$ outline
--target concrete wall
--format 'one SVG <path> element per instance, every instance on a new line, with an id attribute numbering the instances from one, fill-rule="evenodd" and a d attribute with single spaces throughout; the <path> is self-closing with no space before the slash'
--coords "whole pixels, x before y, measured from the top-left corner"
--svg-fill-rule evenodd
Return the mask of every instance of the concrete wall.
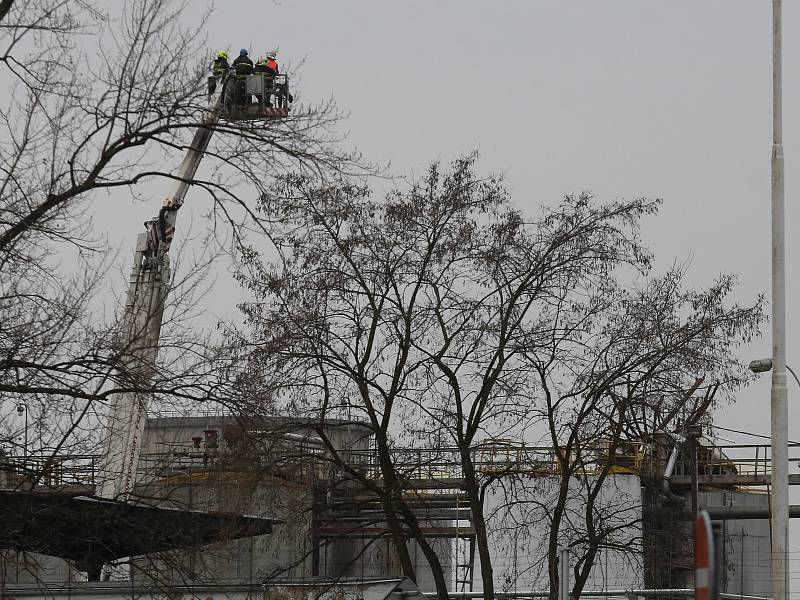
<path id="1" fill-rule="evenodd" d="M 352 538 L 337 539 L 321 550 L 325 571 L 320 575 L 333 578 L 341 576 L 352 578 L 391 576 L 397 576 L 403 572 L 392 543 L 384 539 L 371 540 Z M 435 591 L 435 585 L 432 573 L 426 558 L 416 542 L 410 541 L 409 551 L 416 574 L 416 584 L 424 592 Z M 446 581 L 450 583 L 452 576 L 453 560 L 452 539 L 432 539 L 430 542 L 440 561 Z"/>
<path id="2" fill-rule="evenodd" d="M 547 552 L 550 527 L 549 513 L 558 493 L 559 479 L 555 477 L 543 477 L 518 481 L 513 484 L 494 485 L 487 497 L 486 514 L 490 536 L 490 553 L 493 559 L 494 581 L 503 591 L 548 589 Z M 642 499 L 639 477 L 634 475 L 618 474 L 609 477 L 603 485 L 597 503 L 596 518 L 602 519 L 608 528 L 619 528 L 608 541 L 631 546 L 629 551 L 602 550 L 597 557 L 585 589 L 629 589 L 643 587 L 643 573 L 640 524 Z M 574 478 L 570 481 L 566 515 L 561 528 L 560 543 L 575 545 L 571 560 L 571 565 L 583 551 L 581 538 L 585 533 L 585 480 Z M 475 572 L 475 590 L 482 589 L 479 560 L 476 551 Z"/>
<path id="3" fill-rule="evenodd" d="M 202 581 L 238 578 L 247 582 L 276 577 L 312 577 L 312 509 L 314 484 L 318 479 L 335 475 L 331 468 L 322 472 L 309 461 L 281 461 L 282 454 L 297 456 L 314 451 L 314 445 L 297 444 L 296 437 L 271 453 L 271 431 L 290 431 L 295 435 L 315 435 L 300 424 L 279 418 L 262 422 L 252 434 L 253 438 L 263 437 L 257 445 L 248 445 L 247 439 L 232 443 L 226 439 L 238 422 L 233 417 L 148 418 L 143 443 L 143 456 L 136 493 L 141 498 L 176 507 L 227 512 L 239 512 L 280 520 L 272 535 L 217 544 L 199 549 L 172 553 L 164 559 L 137 558 L 134 565 L 137 576 L 179 584 L 188 577 Z M 402 572 L 391 543 L 383 539 L 341 538 L 319 548 L 320 576 L 373 577 L 399 576 Z M 359 424 L 331 421 L 325 432 L 336 447 L 354 449 L 357 460 L 368 459 L 370 443 L 369 429 Z M 431 571 L 421 550 L 412 542 L 410 546 L 419 584 L 425 589 L 434 589 Z M 432 540 L 447 578 L 451 579 L 452 541 L 447 539 Z M 217 430 L 218 448 L 207 449 L 205 430 Z M 202 438 L 199 449 L 194 447 L 192 437 Z M 147 460 L 154 454 L 161 454 L 158 460 Z"/>
<path id="4" fill-rule="evenodd" d="M 510 486 L 496 486 L 488 497 L 486 509 L 489 526 L 495 583 L 505 590 L 526 589 L 543 590 L 548 588 L 547 564 L 546 560 L 549 529 L 548 511 L 553 505 L 558 483 L 557 478 L 541 478 Z M 643 551 L 641 540 L 642 495 L 639 478 L 635 475 L 615 474 L 605 482 L 598 500 L 601 515 L 609 526 L 627 525 L 613 539 L 618 544 L 630 544 L 630 552 L 623 552 L 605 549 L 600 552 L 584 589 L 590 590 L 645 588 Z M 765 520 L 732 520 L 722 522 L 724 572 L 721 591 L 729 593 L 762 596 L 771 595 L 769 579 L 770 553 L 769 521 Z M 691 521 L 678 521 L 674 525 L 676 536 L 685 533 L 689 547 L 683 548 L 681 560 L 671 565 L 665 548 L 649 557 L 661 569 L 673 569 L 673 587 L 692 587 L 694 583 L 691 567 Z M 562 529 L 561 542 L 575 544 L 584 531 L 585 491 L 580 481 L 574 479 L 570 484 L 570 498 L 567 504 L 567 522 Z M 699 498 L 700 506 L 768 506 L 768 494 L 750 490 L 702 491 Z M 476 552 L 475 573 L 475 590 L 481 590 L 480 565 Z M 503 504 L 510 499 L 516 504 L 512 508 L 504 508 Z"/>
<path id="5" fill-rule="evenodd" d="M 748 595 L 771 596 L 771 585 L 769 580 L 771 548 L 769 519 L 750 519 L 721 521 L 724 543 L 722 548 L 724 565 L 722 583 L 722 592 Z M 734 506 L 738 507 L 755 506 L 766 508 L 769 504 L 769 495 L 758 491 L 727 491 L 701 492 L 700 497 L 701 507 L 714 506 Z"/>
<path id="6" fill-rule="evenodd" d="M 295 578 L 311 575 L 310 549 L 311 499 L 310 486 L 278 479 L 274 477 L 233 471 L 221 472 L 197 473 L 187 481 L 155 483 L 137 488 L 137 492 L 152 498 L 165 497 L 164 504 L 205 511 L 230 512 L 271 518 L 282 522 L 274 526 L 272 534 L 222 542 L 198 548 L 190 548 L 160 555 L 156 558 L 142 557 L 134 560 L 134 577 L 148 579 L 161 583 L 179 584 L 190 581 L 236 580 L 246 582 L 257 582 L 277 576 Z"/>
<path id="7" fill-rule="evenodd" d="M 53 557 L 29 552 L 17 552 L 13 550 L 0 550 L 0 585 L 5 584 L 11 585 L 22 584 L 39 584 L 44 582 L 59 583 L 81 582 L 86 580 L 85 574 L 78 571 L 67 561 Z"/>

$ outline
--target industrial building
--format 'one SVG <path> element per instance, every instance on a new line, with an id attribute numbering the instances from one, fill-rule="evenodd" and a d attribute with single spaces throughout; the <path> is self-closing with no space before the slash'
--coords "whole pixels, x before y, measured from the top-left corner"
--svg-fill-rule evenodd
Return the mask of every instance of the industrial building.
<path id="1" fill-rule="evenodd" d="M 229 415 L 148 418 L 132 501 L 188 514 L 235 514 L 272 523 L 271 533 L 223 537 L 216 541 L 140 555 L 120 563 L 105 575 L 106 579 L 127 581 L 138 588 L 193 585 L 260 585 L 271 582 L 400 577 L 401 569 L 377 498 L 326 458 L 326 451 L 308 421 L 278 417 L 240 419 Z M 757 459 L 734 458 L 702 436 L 695 447 L 682 449 L 666 496 L 662 480 L 666 451 L 635 443 L 616 456 L 598 504 L 619 532 L 614 540 L 620 549 L 607 548 L 598 556 L 585 590 L 687 588 L 693 585 L 690 517 L 692 480 L 696 480 L 699 507 L 766 507 L 769 500 L 762 487 L 769 469 L 764 447 L 743 447 L 738 450 L 760 453 Z M 478 465 L 487 474 L 515 465 L 517 487 L 510 505 L 508 485 L 494 485 L 486 501 L 496 585 L 505 592 L 547 589 L 546 544 L 548 523 L 543 513 L 558 481 L 544 450 L 504 441 L 481 446 Z M 469 513 L 458 485 L 457 463 L 444 450 L 407 450 L 413 504 L 436 548 L 452 590 L 480 592 L 481 583 Z M 765 519 L 721 520 L 724 592 L 768 596 L 769 526 Z M 9 548 L 2 553 L 3 585 L 73 585 L 87 579 L 77 563 L 33 553 L 17 553 Z M 326 420 L 324 434 L 364 474 L 378 481 L 370 429 L 358 421 Z M 83 484 L 85 494 L 100 483 L 94 465 L 71 469 L 65 456 L 59 486 Z M 433 579 L 422 553 L 411 544 L 419 590 L 434 591 Z M 583 509 L 580 477 L 574 479 L 568 512 L 578 515 Z M 566 544 L 579 541 L 581 527 L 577 519 L 571 532 L 563 531 Z M 147 524 L 132 524 L 147 532 Z"/>

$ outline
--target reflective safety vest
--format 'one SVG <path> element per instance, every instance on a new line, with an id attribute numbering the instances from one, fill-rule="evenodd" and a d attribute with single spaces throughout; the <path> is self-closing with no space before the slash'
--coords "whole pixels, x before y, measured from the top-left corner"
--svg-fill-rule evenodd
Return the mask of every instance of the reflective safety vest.
<path id="1" fill-rule="evenodd" d="M 212 67 L 212 73 L 216 76 L 220 76 L 229 69 L 229 65 L 227 60 L 221 57 L 217 57 L 214 61 Z"/>

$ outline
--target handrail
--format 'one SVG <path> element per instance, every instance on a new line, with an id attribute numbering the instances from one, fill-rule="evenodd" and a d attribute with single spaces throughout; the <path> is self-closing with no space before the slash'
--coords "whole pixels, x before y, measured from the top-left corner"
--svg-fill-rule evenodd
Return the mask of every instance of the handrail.
<path id="1" fill-rule="evenodd" d="M 166 451 L 141 453 L 140 480 L 149 481 L 182 473 L 206 471 L 210 469 L 234 470 L 246 462 L 248 468 L 315 472 L 317 477 L 331 476 L 341 472 L 321 447 L 289 439 L 277 439 L 272 447 L 263 450 L 227 448 L 223 439 L 220 448 L 196 448 L 189 442 Z M 483 442 L 470 449 L 473 466 L 479 473 L 489 476 L 518 473 L 539 476 L 555 476 L 561 472 L 555 449 L 551 447 L 534 446 L 502 440 L 498 443 Z M 57 456 L 29 454 L 25 457 L 5 456 L 0 462 L 0 472 L 13 473 L 19 478 L 47 471 L 45 485 L 78 484 L 96 485 L 106 478 L 102 468 L 102 455 L 82 454 Z M 698 458 L 698 475 L 768 476 L 771 472 L 768 445 L 741 445 L 707 446 Z M 464 477 L 461 451 L 454 447 L 439 448 L 397 448 L 390 450 L 399 473 L 403 479 L 456 480 Z M 591 452 L 587 452 L 587 460 L 576 470 L 581 474 L 591 475 L 610 468 L 616 473 L 639 473 L 651 467 L 645 445 L 634 454 L 608 456 L 608 449 L 601 444 Z M 380 480 L 381 473 L 374 448 L 343 448 L 338 451 L 342 458 L 365 476 Z M 687 476 L 690 470 L 685 462 L 679 461 L 675 475 Z M 800 454 L 788 458 L 792 462 L 800 463 Z M 744 456 L 727 455 L 744 452 Z"/>

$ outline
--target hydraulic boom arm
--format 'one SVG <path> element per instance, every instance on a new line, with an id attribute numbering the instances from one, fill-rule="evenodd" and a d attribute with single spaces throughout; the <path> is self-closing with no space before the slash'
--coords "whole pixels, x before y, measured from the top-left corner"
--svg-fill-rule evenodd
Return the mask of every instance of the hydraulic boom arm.
<path id="1" fill-rule="evenodd" d="M 177 212 L 183 203 L 190 184 L 195 175 L 213 134 L 219 115 L 225 85 L 220 85 L 210 99 L 209 109 L 197 131 L 175 176 L 176 180 L 157 217 L 145 223 L 147 230 L 138 236 L 123 318 L 122 344 L 125 357 L 121 369 L 135 387 L 146 390 L 155 370 L 164 306 L 169 289 L 170 271 L 168 251 L 174 235 Z M 150 396 L 147 392 L 135 391 L 115 395 L 108 428 L 103 476 L 98 493 L 101 497 L 128 500 L 135 484 L 137 466 L 145 420 L 145 413 Z"/>

